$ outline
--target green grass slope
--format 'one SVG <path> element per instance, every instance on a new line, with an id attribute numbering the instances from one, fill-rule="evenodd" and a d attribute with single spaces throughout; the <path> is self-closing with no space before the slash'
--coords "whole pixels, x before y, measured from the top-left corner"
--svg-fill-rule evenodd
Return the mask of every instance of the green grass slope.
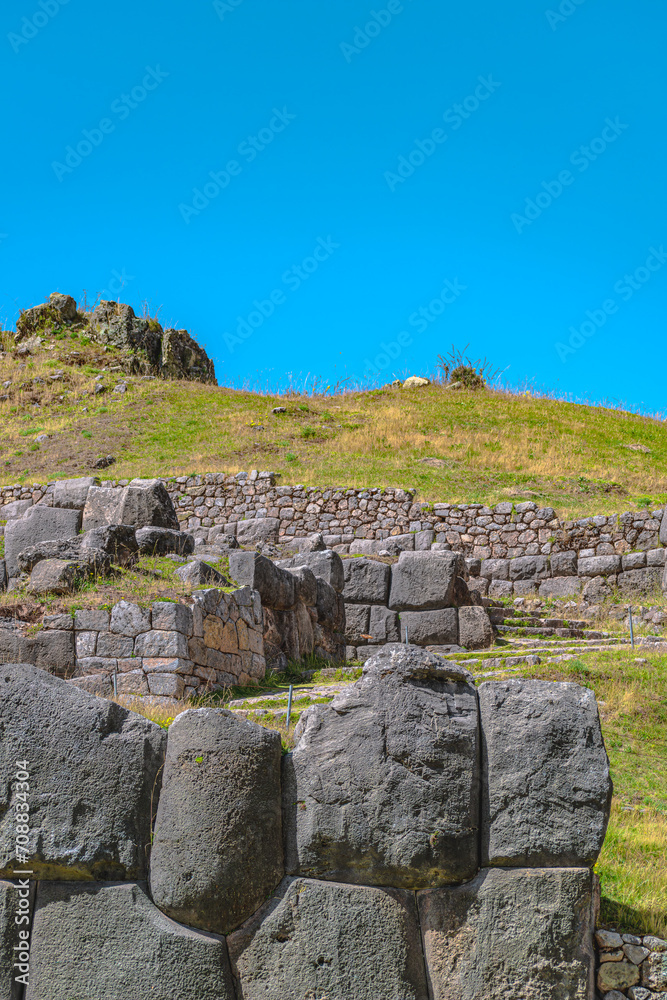
<path id="1" fill-rule="evenodd" d="M 659 420 L 611 409 L 488 390 L 452 391 L 437 383 L 421 389 L 390 388 L 363 392 L 280 397 L 214 386 L 127 376 L 130 360 L 116 349 L 102 347 L 63 330 L 29 355 L 19 356 L 10 333 L 0 337 L 0 482 L 38 481 L 87 474 L 98 457 L 111 453 L 117 462 L 106 476 L 116 478 L 264 468 L 280 473 L 284 484 L 415 487 L 423 500 L 494 503 L 502 499 L 533 499 L 570 516 L 613 512 L 667 499 L 667 424 Z M 287 413 L 272 414 L 275 406 L 286 406 Z M 120 381 L 127 385 L 127 392 L 115 391 Z M 45 433 L 49 440 L 38 443 L 35 438 Z"/>

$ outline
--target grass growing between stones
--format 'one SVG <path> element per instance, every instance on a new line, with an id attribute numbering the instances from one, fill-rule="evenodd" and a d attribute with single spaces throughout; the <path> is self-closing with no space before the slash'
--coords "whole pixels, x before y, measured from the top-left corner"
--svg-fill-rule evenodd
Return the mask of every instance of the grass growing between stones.
<path id="1" fill-rule="evenodd" d="M 608 651 L 586 654 L 565 664 L 522 666 L 521 676 L 575 682 L 593 689 L 597 697 L 614 786 L 612 813 L 604 846 L 596 867 L 601 880 L 602 902 L 600 921 L 628 932 L 652 933 L 665 937 L 667 931 L 667 655 L 638 651 Z"/>
<path id="2" fill-rule="evenodd" d="M 663 421 L 618 410 L 497 391 L 452 392 L 436 384 L 417 390 L 396 388 L 315 396 L 280 396 L 191 383 L 127 377 L 128 359 L 117 351 L 69 339 L 53 340 L 24 360 L 9 351 L 0 356 L 0 385 L 11 382 L 0 398 L 0 439 L 3 443 L 0 477 L 6 484 L 88 474 L 98 456 L 114 455 L 113 478 L 175 475 L 268 468 L 282 474 L 282 484 L 415 487 L 421 499 L 460 502 L 534 499 L 566 516 L 605 513 L 662 503 L 667 495 L 667 429 Z M 288 408 L 284 415 L 270 412 L 278 404 Z M 128 386 L 125 393 L 114 391 L 121 379 Z M 43 433 L 50 437 L 40 444 L 34 439 Z M 96 383 L 105 391 L 94 393 Z"/>

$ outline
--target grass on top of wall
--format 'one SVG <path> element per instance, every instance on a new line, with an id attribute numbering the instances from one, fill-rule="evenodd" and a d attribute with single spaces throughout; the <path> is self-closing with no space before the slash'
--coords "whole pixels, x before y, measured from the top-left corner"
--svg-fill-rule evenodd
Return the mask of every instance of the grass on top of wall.
<path id="1" fill-rule="evenodd" d="M 283 484 L 416 488 L 420 499 L 453 502 L 484 502 L 533 499 L 567 516 L 615 512 L 661 504 L 667 497 L 667 427 L 662 420 L 619 410 L 503 391 L 452 391 L 437 383 L 420 389 L 390 388 L 334 394 L 281 396 L 194 383 L 130 378 L 122 374 L 130 360 L 114 349 L 56 339 L 25 360 L 9 352 L 0 355 L 0 382 L 12 382 L 0 404 L 0 482 L 33 482 L 89 474 L 96 459 L 109 453 L 117 460 L 106 476 L 120 478 L 263 469 L 279 472 Z M 120 379 L 129 387 L 123 395 L 113 391 Z M 286 406 L 287 413 L 272 414 L 275 406 Z M 93 394 L 96 383 L 104 387 L 102 394 Z M 43 433 L 49 440 L 35 441 Z"/>

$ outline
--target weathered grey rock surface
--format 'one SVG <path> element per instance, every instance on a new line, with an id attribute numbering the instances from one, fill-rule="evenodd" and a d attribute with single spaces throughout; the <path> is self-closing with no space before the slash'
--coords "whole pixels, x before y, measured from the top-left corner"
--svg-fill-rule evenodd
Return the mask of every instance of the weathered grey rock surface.
<path id="1" fill-rule="evenodd" d="M 331 550 L 302 552 L 287 560 L 281 560 L 278 565 L 289 569 L 300 566 L 307 566 L 317 578 L 326 582 L 339 594 L 343 594 L 345 583 L 345 574 L 343 562 L 338 553 Z"/>
<path id="2" fill-rule="evenodd" d="M 239 586 L 248 586 L 260 593 L 263 606 L 281 610 L 292 608 L 296 601 L 296 581 L 290 572 L 277 566 L 271 560 L 253 551 L 236 550 L 229 553 L 229 573 Z"/>
<path id="3" fill-rule="evenodd" d="M 464 573 L 465 566 L 463 557 L 455 553 L 443 551 L 444 552 L 401 552 L 398 563 L 392 566 L 389 606 L 392 610 L 403 611 L 423 611 L 447 608 L 452 605 L 456 578 Z"/>
<path id="4" fill-rule="evenodd" d="M 5 558 L 9 577 L 17 576 L 20 571 L 18 556 L 23 550 L 42 542 L 51 540 L 64 541 L 77 535 L 81 525 L 81 511 L 46 507 L 41 505 L 32 505 L 20 519 L 9 521 L 5 528 Z"/>
<path id="5" fill-rule="evenodd" d="M 303 1000 L 307 998 L 353 1000 L 428 1000 L 415 904 L 411 894 L 395 889 L 352 886 L 297 878 L 285 880 L 276 894 L 244 927 L 229 937 L 228 942 L 233 969 L 243 1000 Z"/>
<path id="6" fill-rule="evenodd" d="M 276 518 L 268 518 L 264 517 L 239 521 L 237 525 L 236 539 L 240 545 L 254 545 L 260 543 L 276 543 L 278 540 L 278 534 L 280 525 L 280 521 Z"/>
<path id="7" fill-rule="evenodd" d="M 467 649 L 474 650 L 490 648 L 494 640 L 494 631 L 488 613 L 484 607 L 467 606 L 458 608 L 458 643 Z"/>
<path id="8" fill-rule="evenodd" d="M 408 642 L 420 646 L 448 644 L 455 644 L 459 643 L 458 632 L 458 618 L 456 608 L 446 608 L 441 610 L 425 611 L 405 611 L 400 614 L 400 631 L 404 639 L 407 630 Z"/>
<path id="9" fill-rule="evenodd" d="M 483 683 L 478 690 L 482 733 L 482 865 L 553 867 L 593 865 L 601 849 L 609 816 L 612 787 L 594 692 L 575 684 L 520 679 Z"/>
<path id="10" fill-rule="evenodd" d="M 150 883 L 153 902 L 174 919 L 191 926 L 223 934 L 229 933 L 255 912 L 283 877 L 280 770 L 281 766 L 281 740 L 279 734 L 242 719 L 223 709 L 186 710 L 170 726 L 166 760 L 151 857 Z"/>
<path id="11" fill-rule="evenodd" d="M 79 510 L 83 511 L 90 487 L 100 485 L 100 480 L 96 477 L 83 477 L 74 479 L 60 480 L 55 483 L 53 497 L 53 507 Z"/>
<path id="12" fill-rule="evenodd" d="M 186 532 L 160 527 L 146 527 L 136 530 L 136 539 L 140 552 L 144 554 L 161 556 L 170 553 L 176 553 L 180 555 L 188 555 L 194 552 L 195 546 L 194 536 Z"/>
<path id="13" fill-rule="evenodd" d="M 477 698 L 469 673 L 417 647 L 391 643 L 367 661 L 361 681 L 335 697 L 330 706 L 315 706 L 304 713 L 300 723 L 302 735 L 292 754 L 284 757 L 284 822 L 286 829 L 286 871 L 334 881 L 413 888 L 443 884 L 471 877 L 477 871 L 479 779 Z"/>
<path id="14" fill-rule="evenodd" d="M 343 595 L 346 602 L 374 605 L 387 605 L 391 573 L 391 569 L 389 565 L 376 560 L 361 558 L 352 558 L 343 561 L 345 580 Z"/>
<path id="15" fill-rule="evenodd" d="M 33 634 L 22 634 L 15 630 L 0 628 L 0 663 L 29 663 L 53 674 L 60 675 L 68 673 L 75 663 L 75 654 L 74 633 L 68 629 L 40 630 Z"/>
<path id="16" fill-rule="evenodd" d="M 433 1000 L 590 1000 L 594 995 L 594 953 L 592 943 L 594 912 L 592 876 L 588 869 L 571 868 L 546 870 L 524 869 L 483 869 L 472 881 L 460 886 L 426 891 L 418 893 L 419 914 L 426 958 L 427 972 Z"/>
<path id="17" fill-rule="evenodd" d="M 41 882 L 37 896 L 32 941 L 31 979 L 25 1000 L 147 1000 L 152 997 L 161 1000 L 235 1000 L 225 942 L 218 937 L 178 925 L 160 912 L 150 900 L 143 885 L 130 882 L 123 884 L 95 883 L 87 884 Z"/>
<path id="18" fill-rule="evenodd" d="M 176 574 L 185 583 L 191 586 L 207 585 L 222 587 L 229 586 L 229 580 L 215 568 L 199 559 L 196 559 L 177 569 Z"/>
<path id="19" fill-rule="evenodd" d="M 151 795 L 158 797 L 166 733 L 155 724 L 111 702 L 99 699 L 28 664 L 3 664 L 0 673 L 0 877 L 11 877 L 16 867 L 12 815 L 8 809 L 17 753 L 30 762 L 32 849 L 29 866 L 38 878 L 118 879 L 142 877 L 145 872 L 151 837 Z"/>
<path id="20" fill-rule="evenodd" d="M 173 503 L 163 483 L 156 479 L 134 479 L 123 489 L 118 512 L 118 523 L 138 528 L 149 527 L 160 527 L 178 531 L 180 527 Z"/>

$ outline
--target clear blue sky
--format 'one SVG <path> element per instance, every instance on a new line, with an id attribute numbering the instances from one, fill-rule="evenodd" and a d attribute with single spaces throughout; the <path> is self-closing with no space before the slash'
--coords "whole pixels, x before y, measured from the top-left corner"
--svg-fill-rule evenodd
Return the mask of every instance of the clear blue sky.
<path id="1" fill-rule="evenodd" d="M 382 382 L 402 372 L 425 373 L 452 343 L 492 359 L 515 384 L 525 379 L 577 396 L 623 400 L 650 410 L 665 410 L 665 314 L 667 258 L 665 122 L 667 9 L 662 0 L 583 0 L 450 3 L 440 0 L 206 0 L 86 4 L 81 0 L 11 0 L 2 6 L 1 72 L 6 140 L 0 164 L 0 319 L 13 324 L 19 309 L 44 300 L 51 291 L 129 301 L 138 313 L 146 300 L 164 324 L 185 327 L 210 350 L 220 381 L 278 382 L 285 372 L 326 378 L 362 377 L 370 364 Z"/>

